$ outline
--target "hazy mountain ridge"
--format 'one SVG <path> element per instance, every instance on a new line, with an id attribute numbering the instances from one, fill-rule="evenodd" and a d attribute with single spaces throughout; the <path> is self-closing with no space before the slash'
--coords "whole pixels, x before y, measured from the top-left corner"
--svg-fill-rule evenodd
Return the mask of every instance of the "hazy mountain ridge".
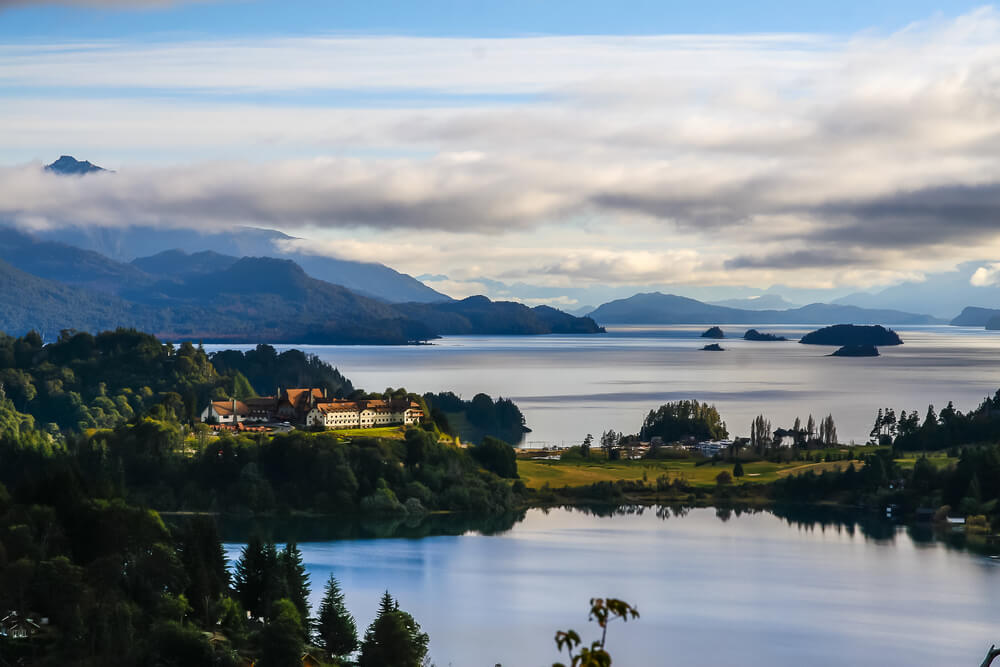
<path id="1" fill-rule="evenodd" d="M 711 324 L 716 323 L 739 324 L 830 324 L 842 322 L 865 324 L 885 323 L 890 324 L 925 324 L 941 322 L 932 316 L 891 310 L 865 309 L 853 306 L 818 303 L 787 310 L 748 310 L 714 305 L 679 296 L 655 292 L 636 295 L 604 304 L 593 311 L 590 315 L 596 322 L 603 324 Z"/>

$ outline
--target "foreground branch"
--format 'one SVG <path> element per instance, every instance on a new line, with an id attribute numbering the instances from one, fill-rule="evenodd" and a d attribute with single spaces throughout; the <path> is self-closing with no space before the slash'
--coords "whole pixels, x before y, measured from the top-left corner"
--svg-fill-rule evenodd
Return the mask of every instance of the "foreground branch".
<path id="1" fill-rule="evenodd" d="M 989 650 L 980 667 L 990 667 L 996 657 L 1000 655 L 1000 649 L 996 648 L 995 645 L 991 645 Z"/>

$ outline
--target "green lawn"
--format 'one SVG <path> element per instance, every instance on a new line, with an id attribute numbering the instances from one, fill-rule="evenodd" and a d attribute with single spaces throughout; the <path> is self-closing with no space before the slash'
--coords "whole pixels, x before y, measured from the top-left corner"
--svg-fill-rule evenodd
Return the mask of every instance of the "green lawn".
<path id="1" fill-rule="evenodd" d="M 659 475 L 667 474 L 671 479 L 681 477 L 695 485 L 715 486 L 715 477 L 723 470 L 731 472 L 733 468 L 732 464 L 707 464 L 696 467 L 694 460 L 648 461 L 626 461 L 594 463 L 528 460 L 520 459 L 518 463 L 518 474 L 528 487 L 540 489 L 546 482 L 555 487 L 588 485 L 600 481 L 641 480 L 645 474 L 647 481 L 654 482 Z M 811 470 L 815 472 L 846 467 L 850 462 L 815 463 L 792 462 L 787 464 L 764 462 L 745 463 L 743 482 L 769 482 L 790 474 L 798 474 Z M 856 467 L 862 464 L 855 462 Z"/>
<path id="2" fill-rule="evenodd" d="M 389 427 L 363 428 L 353 429 L 331 429 L 329 432 L 339 436 L 348 437 L 365 437 L 395 439 L 403 439 L 405 433 L 406 427 L 402 426 L 391 426 Z"/>

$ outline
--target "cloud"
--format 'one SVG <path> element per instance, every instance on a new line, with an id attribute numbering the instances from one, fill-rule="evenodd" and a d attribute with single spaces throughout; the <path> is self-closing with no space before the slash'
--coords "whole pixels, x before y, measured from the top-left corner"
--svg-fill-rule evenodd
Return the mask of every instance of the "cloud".
<path id="1" fill-rule="evenodd" d="M 970 284 L 977 287 L 984 287 L 997 285 L 1000 281 L 1000 263 L 991 263 L 991 264 L 977 268 L 970 279 Z"/>
<path id="2" fill-rule="evenodd" d="M 117 172 L 67 180 L 41 171 L 38 163 L 0 169 L 0 216 L 29 226 L 146 224 L 203 228 L 255 225 L 317 230 L 336 239 L 311 251 L 398 265 L 414 273 L 447 274 L 460 292 L 477 288 L 483 275 L 559 288 L 571 284 L 768 284 L 853 285 L 911 277 L 1000 250 L 1000 96 L 1000 15 L 987 7 L 954 20 L 928 20 L 889 34 L 868 33 L 844 40 L 816 35 L 751 35 L 465 39 L 363 36 L 140 43 L 118 42 L 0 45 L 0 85 L 16 91 L 0 107 L 0 155 L 74 151 Z"/>

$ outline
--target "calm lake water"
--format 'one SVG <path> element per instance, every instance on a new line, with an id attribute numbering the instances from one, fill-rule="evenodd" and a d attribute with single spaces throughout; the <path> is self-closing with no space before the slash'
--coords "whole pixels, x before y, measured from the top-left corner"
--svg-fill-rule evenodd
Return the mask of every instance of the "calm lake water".
<path id="1" fill-rule="evenodd" d="M 638 432 L 646 412 L 667 401 L 689 398 L 715 403 L 733 435 L 748 435 L 752 417 L 764 412 L 775 426 L 790 426 L 795 417 L 834 415 L 841 441 L 866 441 L 878 407 L 924 411 L 930 403 L 940 409 L 951 399 L 960 410 L 972 409 L 1000 387 L 1000 332 L 945 326 L 895 327 L 906 344 L 880 348 L 881 358 L 834 358 L 827 356 L 834 348 L 802 345 L 796 342 L 750 342 L 739 339 L 749 325 L 722 326 L 731 339 L 721 341 L 726 352 L 702 352 L 704 326 L 639 326 L 610 328 L 604 335 L 506 337 L 480 336 L 448 337 L 425 346 L 385 347 L 359 346 L 300 346 L 337 366 L 357 386 L 373 391 L 402 386 L 419 393 L 451 390 L 469 399 L 478 392 L 514 398 L 534 431 L 525 437 L 528 444 L 578 444 L 588 432 L 597 435 L 609 428 L 627 433 Z M 817 327 L 757 325 L 758 329 L 795 338 Z"/>
<path id="2" fill-rule="evenodd" d="M 1000 640 L 1000 573 L 997 562 L 910 530 L 868 520 L 794 521 L 764 512 L 743 515 L 696 508 L 679 517 L 665 508 L 649 507 L 635 513 L 608 517 L 571 509 L 530 510 L 510 528 L 489 536 L 473 531 L 419 538 L 351 539 L 300 543 L 313 585 L 313 604 L 317 606 L 323 584 L 331 572 L 341 580 L 348 604 L 362 632 L 374 616 L 380 594 L 388 588 L 431 636 L 431 654 L 438 667 L 551 665 L 557 658 L 552 638 L 556 629 L 575 628 L 587 642 L 597 635 L 586 614 L 590 596 L 616 596 L 637 605 L 641 619 L 609 629 L 609 645 L 617 665 L 878 666 L 899 665 L 932 667 L 978 665 L 990 644 Z M 240 544 L 226 544 L 230 559 L 238 557 Z"/>

